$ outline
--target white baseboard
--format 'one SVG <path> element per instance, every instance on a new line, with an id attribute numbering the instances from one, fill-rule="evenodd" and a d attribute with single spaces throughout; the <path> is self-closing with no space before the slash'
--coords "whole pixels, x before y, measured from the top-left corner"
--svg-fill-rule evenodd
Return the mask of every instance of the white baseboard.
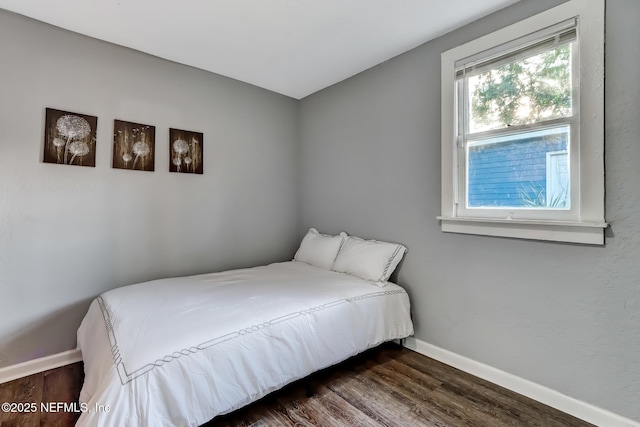
<path id="1" fill-rule="evenodd" d="M 404 343 L 405 347 L 483 379 L 530 398 L 598 426 L 617 427 L 640 427 L 640 423 L 578 400 L 546 387 L 468 358 L 409 336 Z"/>
<path id="2" fill-rule="evenodd" d="M 41 372 L 81 361 L 82 357 L 81 351 L 77 349 L 71 350 L 41 358 L 28 361 L 2 368 L 0 368 L 0 384 Z"/>

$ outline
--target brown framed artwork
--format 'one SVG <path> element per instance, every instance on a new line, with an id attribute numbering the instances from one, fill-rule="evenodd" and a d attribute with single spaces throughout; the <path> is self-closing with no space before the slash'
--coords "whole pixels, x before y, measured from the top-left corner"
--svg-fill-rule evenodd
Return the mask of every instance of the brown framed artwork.
<path id="1" fill-rule="evenodd" d="M 155 126 L 140 124 L 118 120 L 114 120 L 114 134 L 112 168 L 145 171 L 154 171 L 155 157 Z"/>
<path id="2" fill-rule="evenodd" d="M 49 163 L 95 167 L 97 117 L 93 116 L 48 108 L 46 108 L 45 121 L 44 149 L 43 162 Z"/>
<path id="3" fill-rule="evenodd" d="M 182 130 L 170 128 L 169 147 L 170 160 L 169 167 L 169 171 L 172 172 L 198 174 L 203 174 L 203 133 Z"/>

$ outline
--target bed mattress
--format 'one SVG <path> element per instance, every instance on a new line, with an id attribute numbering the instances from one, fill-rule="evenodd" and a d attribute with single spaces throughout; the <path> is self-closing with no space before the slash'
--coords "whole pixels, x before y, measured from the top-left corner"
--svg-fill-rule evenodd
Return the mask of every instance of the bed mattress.
<path id="1" fill-rule="evenodd" d="M 381 287 L 353 276 L 322 269 L 299 262 L 283 262 L 259 267 L 186 277 L 164 279 L 127 286 L 106 292 L 93 301 L 78 331 L 78 346 L 82 352 L 85 369 L 85 380 L 80 397 L 83 411 L 76 426 L 198 426 L 219 415 L 233 411 L 317 370 L 333 365 L 383 342 L 413 335 L 413 326 L 410 318 L 408 294 L 400 287 L 391 283 Z"/>

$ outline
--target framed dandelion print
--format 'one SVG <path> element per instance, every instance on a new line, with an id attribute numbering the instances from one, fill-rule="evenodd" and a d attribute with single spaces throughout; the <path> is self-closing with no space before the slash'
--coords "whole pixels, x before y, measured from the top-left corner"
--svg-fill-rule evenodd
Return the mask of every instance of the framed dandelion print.
<path id="1" fill-rule="evenodd" d="M 118 120 L 114 120 L 114 132 L 113 153 L 112 168 L 145 171 L 154 171 L 155 155 L 155 126 L 140 124 Z"/>
<path id="2" fill-rule="evenodd" d="M 203 133 L 174 129 L 170 129 L 169 147 L 170 161 L 169 168 L 170 172 L 198 174 L 203 174 Z"/>
<path id="3" fill-rule="evenodd" d="M 49 163 L 95 167 L 97 117 L 48 108 L 46 108 L 45 121 L 44 151 L 43 162 Z"/>

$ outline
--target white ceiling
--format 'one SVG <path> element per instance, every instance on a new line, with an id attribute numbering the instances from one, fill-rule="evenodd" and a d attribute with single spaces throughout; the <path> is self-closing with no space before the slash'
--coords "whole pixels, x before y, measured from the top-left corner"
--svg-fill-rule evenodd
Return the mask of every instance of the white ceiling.
<path id="1" fill-rule="evenodd" d="M 0 7 L 73 31 L 236 79 L 298 99 L 336 83 L 465 24 L 519 0 L 223 0 L 0 0 Z"/>

